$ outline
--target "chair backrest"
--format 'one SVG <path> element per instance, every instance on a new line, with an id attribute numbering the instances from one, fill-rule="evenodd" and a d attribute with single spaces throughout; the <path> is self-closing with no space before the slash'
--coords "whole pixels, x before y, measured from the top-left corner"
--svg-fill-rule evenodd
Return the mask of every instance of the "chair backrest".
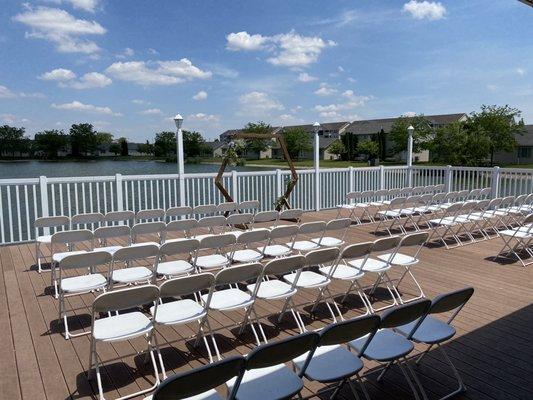
<path id="1" fill-rule="evenodd" d="M 255 215 L 253 221 L 254 223 L 271 222 L 277 221 L 280 213 L 277 211 L 263 211 L 256 214 Z"/>
<path id="2" fill-rule="evenodd" d="M 212 204 L 207 204 L 205 205 L 198 205 L 193 208 L 193 214 L 198 215 L 205 215 L 214 214 L 217 210 L 217 209 L 216 205 Z"/>
<path id="3" fill-rule="evenodd" d="M 472 189 L 469 194 L 468 193 L 467 199 L 471 199 L 475 200 L 476 199 L 480 196 L 481 190 L 482 189 Z"/>
<path id="4" fill-rule="evenodd" d="M 524 225 L 527 224 L 533 223 L 533 213 L 529 214 L 525 217 L 525 218 L 523 222 Z M 533 229 L 533 225 L 531 228 Z"/>
<path id="5" fill-rule="evenodd" d="M 105 216 L 101 213 L 85 213 L 83 214 L 77 214 L 71 217 L 71 227 L 76 228 L 80 225 L 97 225 L 97 227 L 104 222 Z"/>
<path id="6" fill-rule="evenodd" d="M 52 235 L 51 240 L 52 245 L 57 244 L 70 244 L 82 242 L 87 241 L 92 242 L 94 237 L 92 231 L 85 229 L 79 230 L 73 230 L 61 231 L 57 232 Z"/>
<path id="7" fill-rule="evenodd" d="M 257 281 L 262 274 L 263 270 L 262 264 L 258 263 L 248 264 L 238 265 L 230 267 L 225 268 L 218 272 L 215 277 L 215 286 L 225 285 L 229 285 L 241 282 L 250 281 Z"/>
<path id="8" fill-rule="evenodd" d="M 280 258 L 272 260 L 267 263 L 264 268 L 264 275 L 280 275 L 287 274 L 300 269 L 306 265 L 306 260 L 304 256 L 300 255 L 296 255 L 283 258 Z"/>
<path id="9" fill-rule="evenodd" d="M 141 306 L 145 304 L 155 302 L 159 297 L 159 288 L 154 285 L 143 285 L 107 292 L 99 295 L 93 302 L 93 316 L 98 313 L 105 313 L 111 311 L 118 311 Z"/>
<path id="10" fill-rule="evenodd" d="M 326 227 L 326 223 L 323 221 L 314 221 L 316 222 L 311 222 L 303 223 L 299 226 L 298 230 L 298 234 L 300 234 L 323 233 Z"/>
<path id="11" fill-rule="evenodd" d="M 488 187 L 481 189 L 479 196 L 481 198 L 486 198 L 490 196 L 491 196 L 492 192 L 492 188 L 491 187 Z"/>
<path id="12" fill-rule="evenodd" d="M 457 194 L 457 198 L 461 200 L 465 200 L 467 199 L 470 192 L 468 189 L 463 189 L 465 190 L 460 190 Z"/>
<path id="13" fill-rule="evenodd" d="M 218 216 L 210 216 L 204 217 L 198 220 L 197 228 L 208 228 L 211 230 L 216 227 L 220 227 L 221 228 L 225 227 L 227 223 L 226 221 L 226 217 L 225 217 L 221 215 L 216 215 Z"/>
<path id="14" fill-rule="evenodd" d="M 393 209 L 402 205 L 406 202 L 407 198 L 405 197 L 396 197 L 390 200 L 389 207 L 391 209 Z"/>
<path id="15" fill-rule="evenodd" d="M 173 241 L 164 243 L 159 249 L 160 256 L 171 256 L 179 254 L 189 253 L 189 254 L 197 250 L 198 250 L 200 242 L 196 239 L 182 239 L 184 240 Z"/>
<path id="16" fill-rule="evenodd" d="M 340 250 L 337 248 L 326 248 L 324 249 L 320 249 L 308 252 L 305 256 L 307 266 L 325 265 L 329 265 L 337 260 L 339 256 Z"/>
<path id="17" fill-rule="evenodd" d="M 259 209 L 260 207 L 260 202 L 257 200 L 250 200 L 246 201 L 242 201 L 238 206 L 238 210 L 241 211 L 254 211 Z"/>
<path id="18" fill-rule="evenodd" d="M 433 204 L 437 204 L 442 202 L 445 198 L 446 194 L 442 192 L 438 192 L 440 193 L 435 193 L 432 198 L 431 201 Z"/>
<path id="19" fill-rule="evenodd" d="M 523 194 L 516 197 L 514 203 L 515 206 L 522 206 L 524 203 L 528 195 L 527 194 Z"/>
<path id="20" fill-rule="evenodd" d="M 167 225 L 163 222 L 146 222 L 140 223 L 135 224 L 132 228 L 132 237 L 135 242 L 135 240 L 137 235 L 154 234 L 156 233 L 162 235 L 165 231 Z"/>
<path id="21" fill-rule="evenodd" d="M 445 213 L 446 215 L 443 215 L 443 218 L 447 215 L 452 215 L 456 213 L 462 209 L 464 203 L 460 202 L 458 202 L 450 205 L 445 211 Z"/>
<path id="22" fill-rule="evenodd" d="M 372 251 L 373 253 L 374 251 L 378 252 L 390 250 L 396 248 L 402 239 L 401 236 L 393 236 L 389 237 L 383 238 L 378 239 L 373 242 Z"/>
<path id="23" fill-rule="evenodd" d="M 235 244 L 236 239 L 233 234 L 222 234 L 220 235 L 212 235 L 203 237 L 200 241 L 199 249 L 218 249 Z"/>
<path id="24" fill-rule="evenodd" d="M 504 198 L 498 197 L 497 198 L 491 199 L 489 204 L 487 208 L 492 210 L 499 207 L 502 203 L 503 199 Z"/>
<path id="25" fill-rule="evenodd" d="M 247 244 L 265 241 L 265 246 L 267 241 L 270 237 L 270 231 L 267 229 L 256 229 L 251 231 L 246 231 L 242 233 L 237 237 L 236 242 L 239 244 Z"/>
<path id="26" fill-rule="evenodd" d="M 232 356 L 219 361 L 204 365 L 195 369 L 174 375 L 168 378 L 161 383 L 154 392 L 152 396 L 152 400 L 175 400 L 186 399 L 200 395 L 223 384 L 233 378 L 241 375 L 244 367 L 245 359 L 241 356 Z M 233 389 L 233 393 L 228 396 L 228 399 L 233 399 L 236 391 L 240 385 L 236 384 Z"/>
<path id="27" fill-rule="evenodd" d="M 312 351 L 316 346 L 320 336 L 314 332 L 307 332 L 298 335 L 289 337 L 275 342 L 271 342 L 255 348 L 246 358 L 245 368 L 248 370 L 252 369 L 263 368 L 281 364 L 289 361 L 309 351 L 309 359 L 312 355 Z"/>
<path id="28" fill-rule="evenodd" d="M 299 220 L 303 214 L 303 209 L 294 208 L 292 209 L 286 209 L 280 212 L 279 215 L 279 220 Z"/>
<path id="29" fill-rule="evenodd" d="M 404 196 L 404 197 L 408 196 L 412 194 L 413 188 L 411 187 L 405 187 L 400 189 L 399 194 L 400 196 Z"/>
<path id="30" fill-rule="evenodd" d="M 513 196 L 507 196 L 503 198 L 501 203 L 501 207 L 511 207 L 515 200 L 515 197 Z"/>
<path id="31" fill-rule="evenodd" d="M 417 246 L 421 246 L 425 243 L 426 243 L 429 237 L 429 232 L 418 232 L 414 233 L 411 233 L 406 235 L 401 238 L 399 246 L 402 247 Z"/>
<path id="32" fill-rule="evenodd" d="M 41 217 L 36 219 L 34 223 L 35 228 L 50 228 L 61 227 L 68 228 L 70 220 L 68 216 L 55 216 L 51 217 Z"/>
<path id="33" fill-rule="evenodd" d="M 148 209 L 144 210 L 141 210 L 136 213 L 135 218 L 136 222 L 142 221 L 146 221 L 150 220 L 154 221 L 159 220 L 164 220 L 165 216 L 165 210 L 161 209 Z"/>
<path id="34" fill-rule="evenodd" d="M 374 193 L 375 198 L 379 199 L 378 200 L 383 196 L 384 196 L 388 194 L 388 190 L 386 189 L 379 189 L 381 190 L 376 190 Z"/>
<path id="35" fill-rule="evenodd" d="M 211 289 L 215 281 L 215 276 L 210 273 L 201 273 L 198 274 L 166 280 L 160 287 L 160 294 L 161 298 L 170 297 L 178 297 L 193 294 L 204 290 Z"/>
<path id="36" fill-rule="evenodd" d="M 121 248 L 114 252 L 113 257 L 113 262 L 126 262 L 141 259 L 152 257 L 156 257 L 159 253 L 159 247 L 153 244 L 147 244 L 145 245 L 141 245 Z"/>
<path id="37" fill-rule="evenodd" d="M 396 196 L 400 194 L 400 189 L 396 188 L 391 188 L 393 189 L 388 189 L 387 194 L 388 197 L 391 197 Z"/>
<path id="38" fill-rule="evenodd" d="M 414 195 L 419 195 L 424 193 L 426 188 L 423 186 L 417 186 L 413 188 L 412 193 Z"/>
<path id="39" fill-rule="evenodd" d="M 126 225 L 119 225 L 115 226 L 106 226 L 97 228 L 94 232 L 94 239 L 104 240 L 112 238 L 127 237 L 127 241 L 129 244 L 131 233 L 131 228 Z"/>
<path id="40" fill-rule="evenodd" d="M 318 344 L 320 346 L 324 346 L 341 344 L 369 335 L 368 340 L 370 340 L 380 326 L 381 318 L 375 314 L 367 315 L 344 321 L 328 325 L 319 332 L 320 338 Z M 364 353 L 363 349 L 360 353 Z"/>
<path id="41" fill-rule="evenodd" d="M 326 228 L 325 226 L 326 231 L 332 231 L 346 229 L 350 227 L 351 225 L 351 219 L 349 218 L 338 218 L 340 219 L 335 219 L 328 222 L 327 221 Z"/>
<path id="42" fill-rule="evenodd" d="M 431 305 L 428 312 L 430 314 L 434 314 L 446 312 L 456 309 L 463 306 L 470 299 L 474 292 L 474 287 L 466 287 L 464 288 L 436 296 L 431 302 Z"/>
<path id="43" fill-rule="evenodd" d="M 224 214 L 226 213 L 230 213 L 234 212 L 238 210 L 238 204 L 235 202 L 223 202 L 225 203 L 220 203 L 217 207 L 217 212 Z"/>
<path id="44" fill-rule="evenodd" d="M 445 185 L 443 184 L 437 184 L 439 185 L 435 185 L 434 190 L 440 192 L 441 192 L 445 189 Z"/>
<path id="45" fill-rule="evenodd" d="M 111 262 L 112 258 L 111 254 L 107 252 L 103 251 L 95 251 L 88 253 L 74 254 L 64 257 L 59 263 L 59 268 L 63 270 L 68 269 L 75 269 L 91 267 L 95 266 L 108 264 Z"/>
<path id="46" fill-rule="evenodd" d="M 192 213 L 192 207 L 188 206 L 178 206 L 176 207 L 172 207 L 168 209 L 167 208 L 166 214 L 165 216 L 166 220 L 171 220 L 169 219 L 185 216 L 190 216 Z"/>
<path id="47" fill-rule="evenodd" d="M 426 314 L 431 305 L 431 301 L 428 299 L 421 299 L 395 307 L 384 312 L 381 316 L 381 328 L 394 328 L 414 321 Z"/>
<path id="48" fill-rule="evenodd" d="M 167 233 L 172 232 L 181 232 L 186 237 L 190 236 L 191 231 L 197 227 L 198 223 L 197 219 L 183 219 L 171 221 L 167 224 L 165 230 Z"/>
<path id="49" fill-rule="evenodd" d="M 359 243 L 347 246 L 343 250 L 341 254 L 341 259 L 349 259 L 360 258 L 368 256 L 372 250 L 373 242 L 362 242 L 364 243 Z"/>
<path id="50" fill-rule="evenodd" d="M 290 238 L 294 237 L 298 232 L 298 227 L 297 225 L 293 225 L 291 226 L 281 226 L 273 228 L 270 232 L 270 235 L 271 239 Z"/>
<path id="51" fill-rule="evenodd" d="M 251 224 L 253 221 L 254 216 L 250 213 L 242 213 L 238 214 L 233 214 L 228 216 L 226 221 L 228 226 L 242 225 Z"/>
<path id="52" fill-rule="evenodd" d="M 119 211 L 109 212 L 105 214 L 104 219 L 107 225 L 111 223 L 120 222 L 124 222 L 128 224 L 135 219 L 135 213 L 132 211 L 127 210 L 125 211 Z"/>

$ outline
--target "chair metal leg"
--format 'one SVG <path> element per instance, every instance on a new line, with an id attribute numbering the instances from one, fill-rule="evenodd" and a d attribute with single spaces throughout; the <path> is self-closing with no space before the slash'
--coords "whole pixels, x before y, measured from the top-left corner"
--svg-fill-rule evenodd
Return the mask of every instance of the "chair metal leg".
<path id="1" fill-rule="evenodd" d="M 347 380 L 350 387 L 351 391 L 354 396 L 356 400 L 360 400 L 360 398 L 356 389 L 353 383 L 349 378 L 348 380 Z"/>
<path id="2" fill-rule="evenodd" d="M 463 382 L 459 373 L 449 357 L 445 351 L 444 348 L 437 344 L 438 349 L 440 350 L 443 355 L 445 359 L 451 367 L 454 374 L 457 380 L 459 385 L 457 389 L 454 391 L 440 398 L 439 400 L 445 400 L 450 398 L 458 394 L 467 390 L 466 387 Z"/>
<path id="3" fill-rule="evenodd" d="M 397 364 L 398 364 L 410 388 L 413 393 L 416 400 L 420 400 L 420 397 L 414 385 L 409 376 L 408 372 L 403 364 L 401 360 L 397 360 Z"/>
<path id="4" fill-rule="evenodd" d="M 404 357 L 406 367 L 407 367 L 408 372 L 410 372 L 416 384 L 419 388 L 422 395 L 422 397 L 424 400 L 428 400 L 427 394 L 426 393 L 416 373 L 411 367 L 409 364 L 408 360 Z"/>

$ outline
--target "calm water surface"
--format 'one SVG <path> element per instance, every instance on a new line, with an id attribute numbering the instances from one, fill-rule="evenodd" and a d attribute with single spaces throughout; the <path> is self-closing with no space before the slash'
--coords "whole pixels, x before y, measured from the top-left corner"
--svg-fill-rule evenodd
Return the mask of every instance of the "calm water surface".
<path id="1" fill-rule="evenodd" d="M 43 175 L 49 177 L 78 176 L 106 176 L 118 173 L 125 175 L 158 174 L 168 174 L 177 173 L 177 164 L 152 161 L 130 160 L 124 161 L 102 160 L 97 161 L 77 162 L 72 161 L 58 162 L 37 161 L 14 162 L 0 162 L 0 179 L 25 178 L 34 178 Z M 185 164 L 185 173 L 203 173 L 218 172 L 219 165 L 201 164 Z M 234 169 L 240 171 L 245 171 L 264 170 L 264 168 L 242 167 L 231 167 L 226 170 Z"/>

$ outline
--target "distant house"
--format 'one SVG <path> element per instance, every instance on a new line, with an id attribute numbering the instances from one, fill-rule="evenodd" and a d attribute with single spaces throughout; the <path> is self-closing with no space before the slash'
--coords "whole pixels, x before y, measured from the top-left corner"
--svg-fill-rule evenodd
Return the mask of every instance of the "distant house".
<path id="1" fill-rule="evenodd" d="M 525 125 L 525 133 L 522 135 L 516 135 L 515 138 L 517 146 L 512 152 L 498 152 L 495 154 L 494 161 L 497 164 L 533 164 L 533 125 Z"/>

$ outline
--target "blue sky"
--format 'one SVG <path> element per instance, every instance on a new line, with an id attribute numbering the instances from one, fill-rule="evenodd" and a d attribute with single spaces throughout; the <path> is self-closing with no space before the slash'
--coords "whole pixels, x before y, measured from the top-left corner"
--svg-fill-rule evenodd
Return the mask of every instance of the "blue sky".
<path id="1" fill-rule="evenodd" d="M 91 122 L 99 129 L 136 140 L 152 139 L 155 132 L 174 129 L 171 116 L 179 112 L 185 117 L 184 128 L 200 130 L 207 138 L 214 138 L 225 129 L 242 127 L 246 122 L 261 120 L 276 125 L 391 117 L 407 113 L 441 113 L 468 112 L 478 109 L 481 104 L 509 104 L 522 110 L 526 123 L 533 123 L 533 43 L 531 36 L 533 9 L 515 0 L 425 1 L 327 1 L 293 0 L 289 1 L 35 0 L 28 2 L 2 0 L 0 11 L 0 123 L 26 127 L 30 136 L 42 129 L 66 129 L 74 122 Z"/>

